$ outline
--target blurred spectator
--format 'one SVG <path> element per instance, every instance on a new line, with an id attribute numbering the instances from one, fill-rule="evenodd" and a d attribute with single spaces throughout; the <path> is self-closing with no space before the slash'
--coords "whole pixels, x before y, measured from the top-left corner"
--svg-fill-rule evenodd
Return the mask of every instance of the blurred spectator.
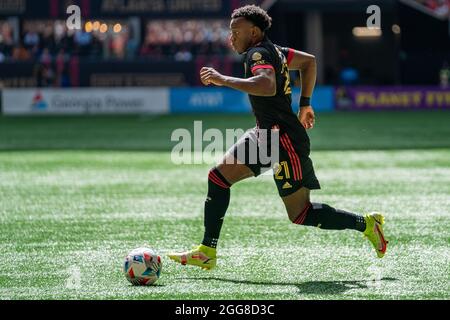
<path id="1" fill-rule="evenodd" d="M 55 75 L 54 71 L 51 66 L 44 66 L 44 85 L 48 87 L 53 86 L 54 86 Z"/>
<path id="2" fill-rule="evenodd" d="M 117 59 L 121 60 L 125 59 L 132 60 L 138 58 L 157 60 L 173 60 L 183 62 L 209 60 L 213 61 L 227 61 L 225 65 L 230 65 L 229 56 L 237 57 L 231 53 L 228 35 L 228 20 L 223 19 L 159 20 L 148 22 L 144 33 L 141 38 L 136 37 L 138 30 L 133 29 L 134 24 L 115 19 L 108 21 L 87 21 L 82 30 L 68 30 L 64 20 L 25 20 L 13 27 L 7 20 L 0 20 L 0 62 L 17 61 L 30 61 L 35 63 L 34 72 L 38 86 L 69 86 L 73 80 L 69 76 L 69 63 L 75 58 L 99 60 Z M 101 27 L 105 23 L 107 28 Z"/>
<path id="3" fill-rule="evenodd" d="M 103 45 L 102 41 L 97 35 L 93 35 L 92 40 L 92 42 L 90 46 L 90 50 L 89 55 L 90 57 L 95 59 L 96 58 L 98 59 L 103 58 Z"/>
<path id="4" fill-rule="evenodd" d="M 69 60 L 69 58 L 64 49 L 60 49 L 60 50 L 57 55 L 55 60 L 56 64 L 57 71 L 58 73 L 62 73 L 64 69 L 66 64 Z"/>
<path id="5" fill-rule="evenodd" d="M 51 23 L 47 23 L 44 27 L 42 32 L 41 41 L 41 47 L 48 48 L 54 53 L 56 42 L 54 38 L 53 28 L 53 24 Z"/>
<path id="6" fill-rule="evenodd" d="M 126 31 L 126 35 L 127 39 L 126 44 L 126 57 L 127 59 L 131 59 L 135 57 L 137 55 L 139 48 L 139 41 L 135 36 L 132 29 Z"/>
<path id="7" fill-rule="evenodd" d="M 447 61 L 445 61 L 440 71 L 440 86 L 445 89 L 449 87 L 450 73 L 450 69 Z"/>
<path id="8" fill-rule="evenodd" d="M 438 2 L 438 6 L 436 7 L 435 12 L 439 15 L 444 16 L 448 16 L 450 12 L 450 0 L 439 0 L 441 1 L 436 1 Z"/>
<path id="9" fill-rule="evenodd" d="M 27 49 L 30 49 L 34 47 L 39 46 L 40 40 L 39 36 L 37 32 L 33 30 L 34 31 L 29 31 L 25 34 L 24 39 L 24 44 Z"/>
<path id="10" fill-rule="evenodd" d="M 60 80 L 59 86 L 64 88 L 65 87 L 69 87 L 71 86 L 70 77 L 69 73 L 67 68 L 66 68 L 61 75 Z"/>
<path id="11" fill-rule="evenodd" d="M 52 56 L 51 56 L 48 48 L 44 48 L 44 49 L 40 57 L 40 63 L 47 67 L 50 67 L 52 63 Z"/>
<path id="12" fill-rule="evenodd" d="M 110 43 L 110 48 L 112 53 L 112 57 L 116 59 L 124 59 L 126 54 L 127 38 L 128 37 L 124 34 L 117 34 L 113 35 L 111 40 Z"/>
<path id="13" fill-rule="evenodd" d="M 220 55 L 227 55 L 230 51 L 228 35 L 228 21 L 224 20 L 161 20 L 157 21 L 148 22 L 146 34 L 143 45 L 140 51 L 142 56 L 152 56 L 153 52 L 160 53 L 154 48 L 159 47 L 164 56 L 170 56 L 179 61 L 185 61 L 199 55 L 211 54 Z M 188 55 L 186 51 L 190 51 Z"/>
<path id="14" fill-rule="evenodd" d="M 193 55 L 192 54 L 186 47 L 182 47 L 175 55 L 175 57 L 174 57 L 176 61 L 190 61 L 193 59 Z"/>
<path id="15" fill-rule="evenodd" d="M 75 34 L 74 39 L 74 43 L 77 50 L 75 51 L 81 56 L 87 56 L 90 54 L 92 39 L 92 34 L 83 30 L 77 30 Z"/>
<path id="16" fill-rule="evenodd" d="M 39 63 L 35 65 L 34 74 L 36 81 L 38 87 L 49 87 L 53 85 L 54 78 L 54 74 L 52 69 L 40 63 Z"/>
<path id="17" fill-rule="evenodd" d="M 444 17 L 449 15 L 450 9 L 450 0 L 414 0 L 417 2 L 421 4 L 429 9 L 433 11 L 438 15 Z"/>
<path id="18" fill-rule="evenodd" d="M 140 50 L 140 55 L 145 57 L 146 56 L 150 56 L 153 58 L 151 59 L 156 59 L 158 60 L 163 58 L 163 55 L 161 47 L 148 42 L 144 42 L 144 43 Z"/>
<path id="19" fill-rule="evenodd" d="M 160 20 L 148 22 L 142 41 L 136 38 L 132 29 L 124 22 L 120 23 L 120 30 L 114 30 L 113 26 L 118 21 L 110 21 L 107 32 L 101 32 L 97 29 L 68 31 L 64 21 L 56 20 L 32 20 L 23 22 L 22 39 L 23 47 L 18 43 L 14 43 L 12 29 L 8 22 L 0 20 L 0 51 L 4 59 L 13 58 L 13 49 L 15 52 L 14 59 L 27 59 L 32 58 L 49 61 L 54 59 L 63 48 L 66 55 L 79 55 L 83 57 L 96 58 L 132 59 L 138 56 L 156 58 L 163 58 L 174 59 L 178 61 L 189 61 L 200 55 L 229 55 L 230 51 L 228 36 L 228 20 Z"/>
<path id="20" fill-rule="evenodd" d="M 18 61 L 26 61 L 31 59 L 31 55 L 27 49 L 26 49 L 22 43 L 20 44 L 13 49 L 12 58 L 13 60 Z"/>
<path id="21" fill-rule="evenodd" d="M 11 27 L 8 22 L 4 21 L 0 21 L 0 52 L 2 52 L 5 57 L 11 56 L 12 55 L 14 42 L 13 37 L 13 31 Z"/>

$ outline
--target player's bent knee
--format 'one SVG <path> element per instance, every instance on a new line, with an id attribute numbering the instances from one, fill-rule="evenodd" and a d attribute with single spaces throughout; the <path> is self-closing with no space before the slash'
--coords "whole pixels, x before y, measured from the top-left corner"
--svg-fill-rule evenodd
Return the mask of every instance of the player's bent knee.
<path id="1" fill-rule="evenodd" d="M 308 197 L 296 197 L 298 198 L 293 201 L 285 201 L 285 205 L 286 209 L 289 219 L 292 223 L 298 224 L 300 223 L 298 222 L 303 220 L 298 217 L 302 217 L 309 208 L 310 204 L 310 201 Z"/>
<path id="2" fill-rule="evenodd" d="M 311 203 L 308 201 L 301 206 L 301 209 L 295 210 L 297 211 L 292 211 L 287 214 L 289 214 L 289 218 L 291 222 L 298 225 L 302 225 L 304 222 L 309 211 L 311 207 Z"/>
<path id="3" fill-rule="evenodd" d="M 288 196 L 282 198 L 290 221 L 294 223 L 298 220 L 299 214 L 302 213 L 305 208 L 309 205 L 310 201 L 308 190 L 301 190 L 301 189 L 296 192 Z"/>
<path id="4" fill-rule="evenodd" d="M 253 176 L 253 172 L 244 165 L 242 164 L 221 164 L 216 167 L 216 168 L 230 185 L 230 186 L 240 181 L 250 177 Z"/>
<path id="5" fill-rule="evenodd" d="M 219 168 L 211 168 L 208 175 L 208 180 L 212 183 L 224 189 L 229 189 L 232 185 L 223 175 L 218 169 Z"/>

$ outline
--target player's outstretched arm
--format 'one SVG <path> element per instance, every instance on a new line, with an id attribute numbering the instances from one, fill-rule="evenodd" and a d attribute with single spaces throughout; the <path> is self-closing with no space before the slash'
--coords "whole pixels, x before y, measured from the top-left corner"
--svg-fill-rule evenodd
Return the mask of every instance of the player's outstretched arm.
<path id="1" fill-rule="evenodd" d="M 315 121 L 315 115 L 312 107 L 310 101 L 316 83 L 317 75 L 316 56 L 304 52 L 292 49 L 289 49 L 288 60 L 288 68 L 291 70 L 297 70 L 301 73 L 302 87 L 302 97 L 300 103 L 300 108 L 298 116 L 300 123 L 307 129 L 312 129 Z"/>
<path id="2" fill-rule="evenodd" d="M 249 94 L 257 96 L 274 96 L 276 93 L 276 81 L 275 74 L 273 69 L 261 69 L 255 70 L 253 77 L 245 79 L 227 76 L 221 74 L 213 68 L 203 67 L 200 72 L 201 81 L 205 85 L 213 84 L 219 86 L 225 86 L 248 93 Z"/>

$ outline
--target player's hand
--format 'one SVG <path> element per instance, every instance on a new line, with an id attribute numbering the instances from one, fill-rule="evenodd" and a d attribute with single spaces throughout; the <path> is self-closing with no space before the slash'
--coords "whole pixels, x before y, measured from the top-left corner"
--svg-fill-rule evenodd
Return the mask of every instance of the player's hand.
<path id="1" fill-rule="evenodd" d="M 315 119 L 315 115 L 312 107 L 310 106 L 306 106 L 308 107 L 301 107 L 298 116 L 298 118 L 300 122 L 304 127 L 306 129 L 311 129 L 314 127 Z"/>
<path id="2" fill-rule="evenodd" d="M 210 85 L 208 84 L 213 84 L 218 86 L 222 86 L 224 81 L 224 76 L 217 71 L 213 68 L 209 67 L 203 67 L 200 71 L 200 76 L 202 83 L 206 86 Z"/>

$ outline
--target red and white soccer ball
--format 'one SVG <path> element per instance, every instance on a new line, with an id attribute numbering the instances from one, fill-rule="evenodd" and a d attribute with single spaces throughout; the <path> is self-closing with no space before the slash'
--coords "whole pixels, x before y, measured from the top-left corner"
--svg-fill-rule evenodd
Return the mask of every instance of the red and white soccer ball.
<path id="1" fill-rule="evenodd" d="M 162 265 L 161 258 L 153 249 L 147 248 L 138 248 L 133 250 L 127 255 L 125 259 L 123 271 L 126 278 L 130 282 L 134 285 L 151 285 L 155 283 L 159 278 L 161 273 Z"/>

